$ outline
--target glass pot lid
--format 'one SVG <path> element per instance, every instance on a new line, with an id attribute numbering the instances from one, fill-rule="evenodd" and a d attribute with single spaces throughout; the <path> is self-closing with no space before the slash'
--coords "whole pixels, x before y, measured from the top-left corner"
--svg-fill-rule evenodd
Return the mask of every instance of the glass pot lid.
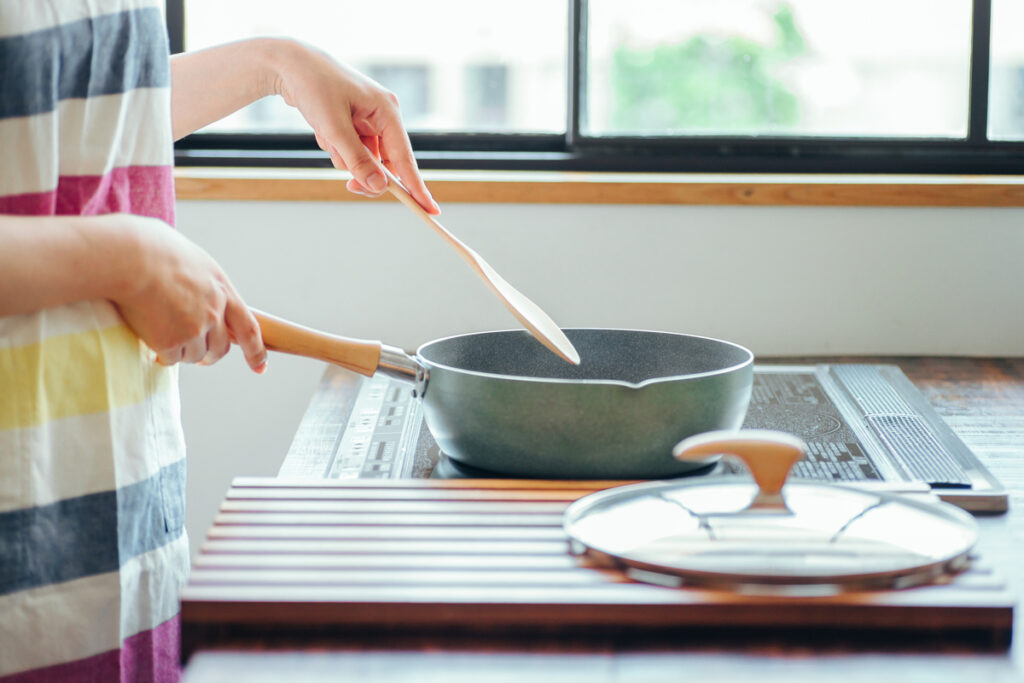
<path id="1" fill-rule="evenodd" d="M 786 481 L 791 467 L 805 454 L 804 442 L 788 434 L 764 430 L 705 433 L 680 442 L 673 451 L 676 458 L 697 459 L 719 454 L 737 456 L 750 469 L 753 481 L 733 476 L 681 481 L 660 481 L 617 487 L 586 496 L 571 504 L 564 514 L 564 527 L 576 551 L 619 565 L 682 578 L 683 582 L 704 585 L 830 586 L 851 589 L 906 586 L 933 581 L 940 576 L 964 569 L 977 538 L 977 525 L 970 515 L 952 505 L 848 486 Z"/>

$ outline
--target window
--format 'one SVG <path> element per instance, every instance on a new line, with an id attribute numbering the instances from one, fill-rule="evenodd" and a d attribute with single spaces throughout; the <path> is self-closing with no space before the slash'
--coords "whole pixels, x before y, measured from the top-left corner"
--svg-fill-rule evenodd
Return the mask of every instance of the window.
<path id="1" fill-rule="evenodd" d="M 284 12 L 278 0 L 168 0 L 169 29 L 175 49 L 196 48 L 253 35 L 289 35 L 313 43 L 395 91 L 422 167 L 705 171 L 1024 173 L 1024 45 L 1018 37 L 1024 11 L 1016 0 L 868 0 L 850 3 L 817 0 L 525 0 L 502 6 L 468 0 L 398 0 L 391 7 L 403 20 L 371 31 L 360 20 L 363 5 L 352 0 L 291 0 Z M 298 113 L 270 97 L 178 143 L 179 164 L 226 163 L 328 165 Z"/>
<path id="2" fill-rule="evenodd" d="M 465 94 L 467 107 L 464 119 L 469 127 L 478 130 L 507 130 L 511 112 L 510 109 L 512 102 L 508 96 L 508 66 L 504 64 L 495 64 L 489 65 L 481 64 L 468 66 Z M 523 102 L 529 102 L 528 98 L 523 98 Z"/>
<path id="3" fill-rule="evenodd" d="M 1020 28 L 1024 19 L 1024 5 L 1014 0 L 993 0 L 993 15 L 991 41 L 991 86 L 989 96 L 989 107 L 988 136 L 995 140 L 1024 140 L 1024 44 L 1021 40 Z"/>
<path id="4" fill-rule="evenodd" d="M 564 2 L 557 0 L 519 0 L 513 9 L 497 12 L 490 4 L 466 0 L 396 1 L 391 8 L 402 20 L 368 28 L 360 18 L 366 14 L 366 3 L 353 0 L 290 0 L 285 12 L 279 0 L 184 0 L 183 40 L 186 48 L 200 48 L 253 35 L 287 35 L 312 43 L 391 89 L 399 97 L 406 128 L 425 133 L 495 132 L 508 134 L 565 133 L 565 83 L 568 16 Z M 280 133 L 307 134 L 304 122 L 287 105 L 273 98 L 274 129 Z M 264 123 L 257 124 L 247 111 L 211 127 L 211 131 L 243 134 L 272 128 Z"/>
<path id="5" fill-rule="evenodd" d="M 694 0 L 688 2 L 593 0 L 589 3 L 587 48 L 587 120 L 583 130 L 589 135 L 738 135 L 953 138 L 966 136 L 969 83 L 971 4 L 965 0 L 860 0 L 854 3 L 814 0 L 790 0 L 786 2 Z"/>

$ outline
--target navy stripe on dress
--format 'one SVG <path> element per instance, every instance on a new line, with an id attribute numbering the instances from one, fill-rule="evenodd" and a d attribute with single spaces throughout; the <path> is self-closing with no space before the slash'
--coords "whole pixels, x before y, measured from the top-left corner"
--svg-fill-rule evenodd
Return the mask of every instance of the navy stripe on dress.
<path id="1" fill-rule="evenodd" d="M 117 570 L 131 558 L 163 546 L 184 534 L 184 492 L 186 476 L 185 459 L 162 468 L 146 480 L 117 489 L 68 499 L 47 505 L 0 513 L 0 595 Z"/>
<path id="2" fill-rule="evenodd" d="M 136 88 L 170 86 L 166 29 L 159 8 L 152 7 L 97 16 L 25 34 L 0 38 L 0 90 L 6 95 L 0 102 L 0 118 L 25 116 L 54 111 L 61 100 L 123 93 Z"/>

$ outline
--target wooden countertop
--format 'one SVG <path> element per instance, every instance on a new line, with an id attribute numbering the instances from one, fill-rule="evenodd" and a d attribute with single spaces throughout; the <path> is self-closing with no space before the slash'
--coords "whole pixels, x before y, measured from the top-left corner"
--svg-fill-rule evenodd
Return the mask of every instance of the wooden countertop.
<path id="1" fill-rule="evenodd" d="M 186 683 L 224 680 L 229 676 L 243 681 L 324 681 L 352 677 L 369 681 L 472 680 L 617 681 L 697 680 L 830 681 L 927 680 L 931 681 L 1024 680 L 1024 649 L 1017 629 L 1010 645 L 961 638 L 938 631 L 857 633 L 827 628 L 781 632 L 743 629 L 664 629 L 652 631 L 635 628 L 569 632 L 509 629 L 509 614 L 495 614 L 471 620 L 482 625 L 474 629 L 447 629 L 439 625 L 450 617 L 440 604 L 435 627 L 396 629 L 380 603 L 353 605 L 353 628 L 331 628 L 325 611 L 310 605 L 276 624 L 231 628 L 228 603 L 203 611 L 201 602 L 187 600 L 183 608 L 183 647 L 194 654 L 186 670 Z M 1024 587 L 1024 514 L 1019 509 L 1024 500 L 1024 359 L 904 358 L 857 358 L 853 359 L 772 359 L 768 362 L 881 362 L 898 364 L 955 431 L 1011 492 L 1009 513 L 978 518 L 982 536 L 978 552 L 1017 596 Z M 454 487 L 481 499 L 509 484 L 483 481 Z M 630 604 L 622 619 L 640 625 L 644 619 L 642 605 Z M 276 480 L 246 480 L 236 486 L 274 489 Z M 549 498 L 554 490 L 570 495 L 575 487 L 538 485 Z M 221 508 L 226 516 L 239 513 L 237 494 Z M 423 482 L 396 482 L 397 490 L 420 490 Z M 210 560 L 197 557 L 198 585 Z M 284 621 L 308 622 L 310 628 L 298 630 L 286 627 Z M 828 627 L 828 610 L 819 614 L 818 626 Z M 425 624 L 432 622 L 429 610 L 420 615 Z M 938 621 L 946 617 L 941 609 L 933 614 Z M 551 510 L 532 510 L 540 518 Z M 216 525 L 210 541 L 218 541 Z"/>

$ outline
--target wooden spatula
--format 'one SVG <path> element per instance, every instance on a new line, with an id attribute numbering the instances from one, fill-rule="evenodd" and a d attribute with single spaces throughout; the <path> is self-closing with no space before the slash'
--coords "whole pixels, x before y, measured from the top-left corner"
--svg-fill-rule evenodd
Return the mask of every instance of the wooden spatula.
<path id="1" fill-rule="evenodd" d="M 423 220 L 456 251 L 503 302 L 524 327 L 547 348 L 568 362 L 578 366 L 580 360 L 579 354 L 557 324 L 537 305 L 510 284 L 476 252 L 453 235 L 433 216 L 425 211 L 415 200 L 397 177 L 384 167 L 389 180 L 388 190 Z"/>

